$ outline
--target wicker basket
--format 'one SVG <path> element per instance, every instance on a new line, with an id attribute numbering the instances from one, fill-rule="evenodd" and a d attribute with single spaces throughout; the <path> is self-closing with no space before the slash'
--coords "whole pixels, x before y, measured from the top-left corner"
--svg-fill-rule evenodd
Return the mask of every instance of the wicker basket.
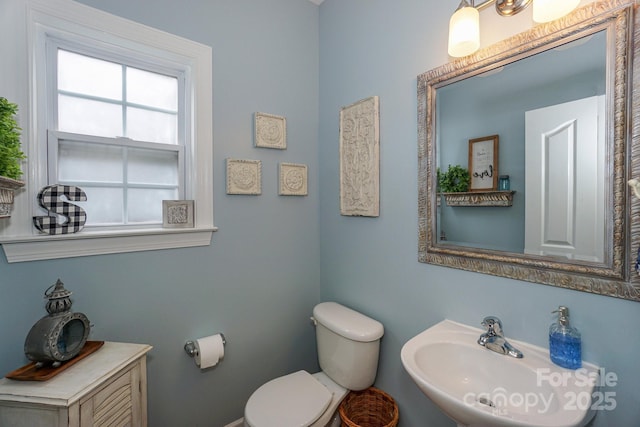
<path id="1" fill-rule="evenodd" d="M 342 427 L 396 427 L 398 424 L 399 413 L 397 405 L 393 398 L 385 392 L 374 387 L 369 388 L 361 391 L 354 391 L 350 392 L 340 405 L 339 412 L 342 422 Z"/>

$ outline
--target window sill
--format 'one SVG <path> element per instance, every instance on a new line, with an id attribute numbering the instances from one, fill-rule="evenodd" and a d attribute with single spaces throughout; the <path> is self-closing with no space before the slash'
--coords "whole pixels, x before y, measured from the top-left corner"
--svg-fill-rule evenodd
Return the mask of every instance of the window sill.
<path id="1" fill-rule="evenodd" d="M 1 243 L 8 263 L 108 254 L 190 247 L 210 245 L 213 232 L 217 231 L 217 227 L 207 228 L 173 229 L 149 229 L 130 232 L 85 232 L 63 235 L 39 235 L 2 239 Z"/>

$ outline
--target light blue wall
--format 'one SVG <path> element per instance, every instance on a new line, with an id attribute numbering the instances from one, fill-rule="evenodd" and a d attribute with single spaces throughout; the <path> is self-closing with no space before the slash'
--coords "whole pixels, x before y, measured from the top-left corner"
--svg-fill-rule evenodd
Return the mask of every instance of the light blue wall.
<path id="1" fill-rule="evenodd" d="M 561 303 L 570 307 L 574 324 L 583 332 L 584 358 L 618 374 L 620 381 L 615 389 L 617 409 L 597 414 L 594 426 L 637 426 L 640 422 L 640 394 L 637 387 L 640 377 L 637 361 L 640 350 L 640 307 L 638 303 L 424 264 L 417 263 L 417 125 L 416 76 L 448 61 L 446 49 L 448 20 L 459 1 L 393 0 L 325 0 L 320 9 L 320 196 L 322 300 L 338 300 L 380 320 L 385 327 L 377 385 L 396 397 L 400 407 L 400 425 L 404 427 L 455 426 L 417 388 L 403 369 L 400 360 L 400 348 L 409 338 L 445 318 L 476 326 L 485 315 L 494 314 L 502 319 L 507 336 L 547 347 L 547 329 L 553 318 L 550 312 Z M 379 218 L 344 217 L 339 215 L 338 112 L 342 106 L 372 95 L 380 96 L 381 124 L 381 206 Z M 482 13 L 481 21 L 494 20 L 499 24 L 483 25 L 481 36 L 496 40 L 526 29 L 532 24 L 530 10 L 514 18 L 495 18 L 489 9 Z M 507 35 L 502 23 L 512 32 Z"/>
<path id="2" fill-rule="evenodd" d="M 401 427 L 454 426 L 413 384 L 401 366 L 399 355 L 402 344 L 415 334 L 446 317 L 475 326 L 486 313 L 501 316 L 508 336 L 545 345 L 551 310 L 561 303 L 570 306 L 574 322 L 583 331 L 585 358 L 619 374 L 616 411 L 598 414 L 596 426 L 634 426 L 640 419 L 640 396 L 636 390 L 640 377 L 636 362 L 640 347 L 636 325 L 640 324 L 640 309 L 636 303 L 417 263 L 417 172 L 416 75 L 449 61 L 446 52 L 447 21 L 458 0 L 326 0 L 320 8 L 304 0 L 110 0 L 83 0 L 87 4 L 213 46 L 215 221 L 219 228 L 210 247 L 13 264 L 0 259 L 0 341 L 0 374 L 26 363 L 21 349 L 29 327 L 44 314 L 42 292 L 59 276 L 74 293 L 74 308 L 87 314 L 95 325 L 94 339 L 146 342 L 155 346 L 148 359 L 150 426 L 221 426 L 241 416 L 245 400 L 253 390 L 268 379 L 298 369 L 317 369 L 312 328 L 307 320 L 313 305 L 320 300 L 338 300 L 382 321 L 386 327 L 377 385 L 394 395 L 401 408 Z M 381 97 L 381 216 L 376 219 L 339 216 L 338 147 L 338 114 L 340 107 L 374 94 Z M 225 195 L 224 160 L 227 156 L 263 160 L 263 195 L 255 197 Z M 201 374 L 181 349 L 185 340 L 223 330 L 229 341 L 224 362 Z M 286 151 L 253 149 L 251 117 L 255 110 L 287 116 L 289 146 Z M 309 197 L 298 198 L 277 197 L 276 168 L 280 160 L 309 164 Z M 516 32 L 524 19 L 519 16 L 503 22 Z M 0 79 L 0 89 L 13 83 Z"/>
<path id="3" fill-rule="evenodd" d="M 134 0 L 88 0 L 83 2 L 124 17 L 213 46 L 214 205 L 215 223 L 219 228 L 210 247 L 10 264 L 0 254 L 0 375 L 26 364 L 22 347 L 29 328 L 45 314 L 43 293 L 59 276 L 73 293 L 74 310 L 84 312 L 95 325 L 92 339 L 148 343 L 154 346 L 148 361 L 150 427 L 222 426 L 242 416 L 244 404 L 250 393 L 266 380 L 299 369 L 316 370 L 314 331 L 309 321 L 312 308 L 319 300 L 319 197 L 317 137 L 318 133 L 318 6 L 303 0 Z M 263 160 L 263 190 L 261 196 L 226 196 L 224 159 L 228 157 Z M 215 368 L 201 373 L 182 349 L 185 341 L 220 331 L 225 333 L 228 341 L 225 359 Z M 259 111 L 287 117 L 288 147 L 285 151 L 253 148 L 253 113 Z M 309 197 L 278 197 L 276 168 L 279 162 L 306 163 L 309 167 Z M 0 97 L 11 84 L 3 75 L 0 81 Z M 2 0 L 0 10 L 9 5 Z"/>

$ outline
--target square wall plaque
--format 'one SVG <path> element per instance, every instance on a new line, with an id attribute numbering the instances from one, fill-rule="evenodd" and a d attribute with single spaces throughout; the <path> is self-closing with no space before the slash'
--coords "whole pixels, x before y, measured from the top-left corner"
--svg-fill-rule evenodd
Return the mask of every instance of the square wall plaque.
<path id="1" fill-rule="evenodd" d="M 281 116 L 257 112 L 256 111 L 254 124 L 255 132 L 255 146 L 258 147 L 280 149 L 286 149 L 286 118 Z"/>
<path id="2" fill-rule="evenodd" d="M 240 195 L 261 195 L 261 160 L 255 160 L 233 159 L 228 158 L 226 161 L 226 174 L 227 194 Z"/>
<path id="3" fill-rule="evenodd" d="M 304 196 L 308 195 L 307 182 L 307 165 L 290 163 L 279 163 L 279 195 L 300 196 Z"/>
<path id="4" fill-rule="evenodd" d="M 194 200 L 163 200 L 163 227 L 168 228 L 194 228 Z"/>

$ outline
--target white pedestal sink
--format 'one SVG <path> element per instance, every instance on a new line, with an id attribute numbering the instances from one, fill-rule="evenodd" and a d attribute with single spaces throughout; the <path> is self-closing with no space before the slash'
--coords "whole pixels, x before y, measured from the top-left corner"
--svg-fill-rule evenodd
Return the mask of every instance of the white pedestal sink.
<path id="1" fill-rule="evenodd" d="M 461 426 L 492 427 L 583 427 L 592 419 L 595 413 L 592 409 L 592 394 L 597 388 L 599 380 L 599 368 L 593 364 L 583 363 L 583 367 L 577 370 L 561 368 L 550 361 L 548 351 L 540 347 L 509 339 L 512 345 L 523 352 L 524 358 L 518 359 L 491 351 L 477 344 L 478 337 L 485 331 L 448 320 L 444 320 L 409 340 L 402 348 L 401 357 L 405 369 L 421 390 L 444 412 Z"/>

